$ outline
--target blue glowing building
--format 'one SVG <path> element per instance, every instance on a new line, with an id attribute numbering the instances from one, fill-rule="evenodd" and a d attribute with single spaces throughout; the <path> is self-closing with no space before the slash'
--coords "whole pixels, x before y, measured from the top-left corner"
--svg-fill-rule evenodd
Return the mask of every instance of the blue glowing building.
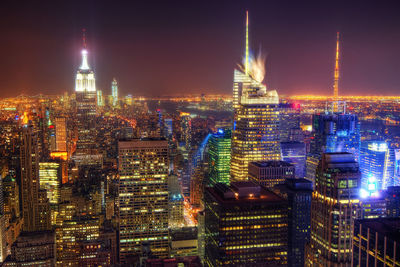
<path id="1" fill-rule="evenodd" d="M 395 169 L 395 155 L 394 150 L 390 148 L 388 144 L 384 141 L 364 141 L 361 146 L 360 155 L 360 169 L 362 174 L 361 185 L 364 190 L 371 192 L 378 190 L 385 189 L 389 186 L 393 185 Z"/>
<path id="2" fill-rule="evenodd" d="M 351 114 L 343 114 L 329 113 L 327 114 L 317 114 L 313 116 L 313 137 L 310 144 L 311 154 L 322 155 L 322 153 L 348 152 L 353 154 L 356 160 L 359 160 L 360 140 L 360 126 L 357 115 Z"/>
<path id="3" fill-rule="evenodd" d="M 357 116 L 353 114 L 337 113 L 325 113 L 313 115 L 312 124 L 313 130 L 310 145 L 310 152 L 307 156 L 307 160 L 306 169 L 307 169 L 306 178 L 314 182 L 315 180 L 315 173 L 317 166 L 317 164 L 323 153 L 332 153 L 345 152 L 352 153 L 356 161 L 359 161 L 360 147 L 360 124 Z"/>
<path id="4" fill-rule="evenodd" d="M 304 142 L 299 142 L 291 141 L 289 142 L 281 142 L 281 146 L 282 160 L 287 162 L 290 163 L 295 166 L 295 176 L 298 178 L 304 178 L 305 174 L 306 160 L 306 146 Z"/>

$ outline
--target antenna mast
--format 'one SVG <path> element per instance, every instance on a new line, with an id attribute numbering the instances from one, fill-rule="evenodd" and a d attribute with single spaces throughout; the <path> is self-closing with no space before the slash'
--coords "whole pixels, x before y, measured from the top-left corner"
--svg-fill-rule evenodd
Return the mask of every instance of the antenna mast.
<path id="1" fill-rule="evenodd" d="M 337 32 L 336 52 L 335 68 L 334 75 L 334 97 L 333 102 L 334 100 L 333 106 L 333 110 L 334 112 L 338 112 L 338 103 L 339 99 L 338 94 L 339 70 L 339 32 Z"/>
<path id="2" fill-rule="evenodd" d="M 84 27 L 82 30 L 82 34 L 83 48 L 86 49 L 86 30 Z"/>
<path id="3" fill-rule="evenodd" d="M 248 31 L 249 21 L 248 14 L 248 10 L 246 10 L 246 31 L 245 50 L 245 74 L 248 75 L 249 73 L 249 40 Z"/>

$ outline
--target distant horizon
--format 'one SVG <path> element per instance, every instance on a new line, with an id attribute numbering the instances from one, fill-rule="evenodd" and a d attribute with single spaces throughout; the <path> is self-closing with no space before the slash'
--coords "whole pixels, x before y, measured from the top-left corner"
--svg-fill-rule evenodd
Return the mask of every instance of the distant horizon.
<path id="1" fill-rule="evenodd" d="M 400 67 L 400 19 L 398 15 L 397 2 L 355 1 L 341 1 L 331 2 L 311 1 L 287 3 L 275 1 L 204 1 L 196 3 L 176 0 L 145 3 L 97 1 L 80 1 L 78 9 L 75 1 L 57 2 L 43 0 L 41 5 L 31 1 L 6 2 L 1 19 L 4 55 L 0 64 L 0 97 L 10 97 L 14 94 L 60 94 L 65 91 L 73 92 L 75 75 L 80 63 L 80 52 L 82 48 L 82 28 L 86 29 L 87 48 L 89 55 L 89 64 L 95 72 L 97 88 L 108 94 L 113 76 L 119 81 L 121 94 L 154 95 L 192 93 L 213 93 L 228 94 L 232 91 L 233 69 L 243 60 L 245 41 L 245 11 L 249 11 L 249 45 L 254 54 L 261 50 L 266 56 L 266 83 L 269 88 L 277 89 L 280 95 L 317 94 L 329 95 L 333 92 L 336 33 L 340 31 L 340 61 L 339 94 L 366 95 L 396 95 L 400 88 L 398 74 Z"/>

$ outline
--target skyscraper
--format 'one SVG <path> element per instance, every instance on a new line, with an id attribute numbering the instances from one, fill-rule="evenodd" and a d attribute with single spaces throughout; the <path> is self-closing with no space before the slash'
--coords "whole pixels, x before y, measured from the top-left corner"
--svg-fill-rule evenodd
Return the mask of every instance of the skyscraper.
<path id="1" fill-rule="evenodd" d="M 56 151 L 61 152 L 67 152 L 67 134 L 66 129 L 67 127 L 66 122 L 66 118 L 60 117 L 59 117 L 55 119 L 56 140 Z"/>
<path id="2" fill-rule="evenodd" d="M 306 266 L 339 266 L 350 267 L 352 260 L 352 245 L 353 227 L 354 221 L 357 217 L 359 212 L 359 197 L 360 181 L 361 175 L 358 164 L 352 154 L 344 152 L 340 153 L 327 153 L 323 154 L 318 166 L 316 174 L 315 190 L 312 195 L 311 212 L 311 239 L 306 249 Z"/>
<path id="3" fill-rule="evenodd" d="M 97 90 L 97 106 L 100 107 L 104 106 L 104 99 L 102 90 Z"/>
<path id="4" fill-rule="evenodd" d="M 168 142 L 163 139 L 136 139 L 129 141 L 122 141 L 118 142 L 119 156 L 119 219 L 120 259 L 121 263 L 129 263 L 130 258 L 140 256 L 142 243 L 149 243 L 152 254 L 161 257 L 167 257 L 169 252 L 168 244 Z"/>
<path id="5" fill-rule="evenodd" d="M 264 78 L 264 63 L 254 60 L 250 61 L 248 47 L 248 16 L 246 22 L 246 40 L 245 65 L 243 70 L 234 70 L 233 100 L 234 116 L 234 122 L 232 134 L 231 176 L 234 181 L 247 180 L 249 162 L 255 161 L 280 160 L 279 129 L 279 111 L 278 107 L 279 103 L 279 98 L 276 90 L 267 90 L 267 87 L 261 82 Z"/>
<path id="6" fill-rule="evenodd" d="M 311 207 L 312 187 L 312 183 L 304 178 L 298 179 L 287 179 L 284 184 L 277 185 L 272 189 L 276 193 L 287 200 L 289 208 L 288 217 L 288 266 L 293 267 L 304 267 L 305 251 L 305 245 L 309 242 L 310 238 Z"/>
<path id="7" fill-rule="evenodd" d="M 21 167 L 21 192 L 22 214 L 24 221 L 23 227 L 24 231 L 34 231 L 38 230 L 38 206 L 39 184 L 39 159 L 37 143 L 37 139 L 33 131 L 33 127 L 30 125 L 24 125 L 22 129 L 20 153 Z"/>
<path id="8" fill-rule="evenodd" d="M 113 80 L 111 84 L 112 98 L 112 103 L 113 107 L 116 107 L 118 104 L 118 84 L 116 79 L 114 77 Z"/>
<path id="9" fill-rule="evenodd" d="M 347 152 L 352 153 L 357 161 L 359 160 L 360 142 L 360 125 L 357 116 L 353 114 L 337 113 L 338 114 L 330 113 L 326 113 L 324 114 L 319 114 L 313 115 L 313 131 L 312 136 L 313 138 L 310 144 L 310 153 L 316 155 L 320 156 L 324 153 L 341 152 Z"/>
<path id="10" fill-rule="evenodd" d="M 96 118 L 96 107 L 97 103 L 96 101 L 97 95 L 96 90 L 94 73 L 89 66 L 87 57 L 88 53 L 86 49 L 86 41 L 84 35 L 84 48 L 82 51 L 82 63 L 77 72 L 75 89 L 76 97 L 76 111 L 78 131 L 78 139 L 76 148 L 78 153 L 85 154 L 90 154 L 96 148 L 94 137 L 96 136 L 95 132 Z"/>
<path id="11" fill-rule="evenodd" d="M 361 185 L 364 190 L 369 191 L 375 191 L 385 189 L 389 186 L 393 186 L 394 170 L 394 150 L 389 147 L 385 141 L 364 141 L 361 146 L 360 157 L 360 168 L 362 175 Z"/>
<path id="12" fill-rule="evenodd" d="M 291 141 L 290 138 L 290 133 L 294 130 L 299 130 L 300 128 L 300 104 L 294 103 L 280 103 L 279 106 L 279 128 L 280 142 L 286 142 Z"/>
<path id="13" fill-rule="evenodd" d="M 306 158 L 306 146 L 304 142 L 288 141 L 290 142 L 281 142 L 281 146 L 282 160 L 291 164 L 295 166 L 295 176 L 299 178 L 304 178 L 305 176 Z"/>
<path id="14" fill-rule="evenodd" d="M 322 114 L 317 114 L 313 115 L 312 124 L 313 127 L 310 145 L 310 152 L 307 156 L 307 171 L 306 178 L 314 182 L 315 180 L 316 163 L 320 160 L 322 153 L 345 152 L 353 153 L 356 161 L 359 161 L 360 145 L 360 125 L 357 116 L 353 114 L 339 113 L 326 113 Z"/>
<path id="15" fill-rule="evenodd" d="M 287 205 L 285 200 L 281 197 L 261 186 L 249 181 L 246 182 L 232 182 L 230 186 L 220 183 L 212 187 L 206 188 L 205 197 L 205 234 L 206 238 L 205 247 L 205 260 L 206 266 L 287 266 Z"/>
<path id="16" fill-rule="evenodd" d="M 207 184 L 212 185 L 218 183 L 222 183 L 229 184 L 230 176 L 231 145 L 231 129 L 219 129 L 218 132 L 212 135 L 209 140 L 209 147 L 208 151 L 209 155 L 209 172 Z"/>
<path id="17" fill-rule="evenodd" d="M 387 217 L 400 217 L 400 186 L 389 186 L 387 189 L 385 196 L 386 206 L 386 213 Z"/>

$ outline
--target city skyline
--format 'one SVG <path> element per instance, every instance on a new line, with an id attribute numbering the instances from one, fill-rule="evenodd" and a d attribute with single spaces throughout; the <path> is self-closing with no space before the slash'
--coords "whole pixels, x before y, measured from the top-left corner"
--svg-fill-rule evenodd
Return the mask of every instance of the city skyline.
<path id="1" fill-rule="evenodd" d="M 105 94 L 111 94 L 110 83 L 115 76 L 119 82 L 121 94 L 145 95 L 149 96 L 185 93 L 210 93 L 229 94 L 232 84 L 232 68 L 242 61 L 244 50 L 244 11 L 249 10 L 251 50 L 257 52 L 260 46 L 262 52 L 268 55 L 266 65 L 266 81 L 268 88 L 279 90 L 283 94 L 317 94 L 331 95 L 333 91 L 336 31 L 340 32 L 341 57 L 339 95 L 362 94 L 396 95 L 400 83 L 397 78 L 397 70 L 400 54 L 397 50 L 400 39 L 396 29 L 400 22 L 397 18 L 396 5 L 380 5 L 369 2 L 347 4 L 341 1 L 334 5 L 313 3 L 287 4 L 250 2 L 240 2 L 227 6 L 225 2 L 196 4 L 174 1 L 168 5 L 155 2 L 151 4 L 109 5 L 87 1 L 81 4 L 81 10 L 76 10 L 73 4 L 49 5 L 45 11 L 33 4 L 23 3 L 19 7 L 7 3 L 7 14 L 2 18 L 5 41 L 3 46 L 7 52 L 0 66 L 4 78 L 0 81 L 1 97 L 10 97 L 21 94 L 34 95 L 39 93 L 50 94 L 61 94 L 65 92 L 73 93 L 74 82 L 70 75 L 79 67 L 82 46 L 81 35 L 82 27 L 87 29 L 89 64 L 95 71 L 98 87 Z"/>

